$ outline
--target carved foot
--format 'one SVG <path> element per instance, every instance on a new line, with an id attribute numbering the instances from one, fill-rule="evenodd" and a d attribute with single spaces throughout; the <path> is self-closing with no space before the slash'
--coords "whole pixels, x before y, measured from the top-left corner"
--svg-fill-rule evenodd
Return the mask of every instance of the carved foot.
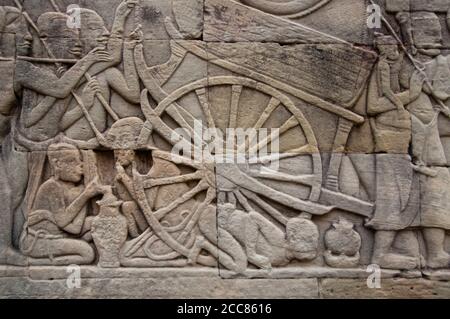
<path id="1" fill-rule="evenodd" d="M 255 255 L 257 254 L 249 256 L 248 257 L 249 261 L 256 266 L 264 270 L 266 270 L 271 271 L 272 267 L 270 260 L 266 257 L 261 255 Z"/>
<path id="2" fill-rule="evenodd" d="M 379 265 L 382 268 L 389 269 L 393 269 L 410 270 L 415 269 L 419 266 L 417 258 L 413 257 L 399 255 L 390 253 L 383 255 L 379 258 L 374 258 L 372 262 Z"/>
<path id="3" fill-rule="evenodd" d="M 422 255 L 420 254 L 419 258 L 418 256 L 417 259 L 417 264 L 419 268 L 425 268 L 427 263 L 426 258 Z"/>
<path id="4" fill-rule="evenodd" d="M 200 252 L 204 246 L 204 244 L 206 240 L 203 236 L 198 236 L 195 243 L 190 252 L 188 256 L 187 264 L 189 265 L 193 265 L 197 264 L 197 260 L 200 253 Z"/>
<path id="5" fill-rule="evenodd" d="M 450 255 L 444 252 L 442 253 L 437 255 L 431 256 L 428 257 L 427 263 L 427 267 L 435 269 L 446 268 L 448 268 L 450 264 Z"/>

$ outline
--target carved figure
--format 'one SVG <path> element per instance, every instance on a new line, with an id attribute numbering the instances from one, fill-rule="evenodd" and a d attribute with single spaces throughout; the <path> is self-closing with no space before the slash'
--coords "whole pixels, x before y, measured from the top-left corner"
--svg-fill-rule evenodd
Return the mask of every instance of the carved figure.
<path id="1" fill-rule="evenodd" d="M 2 76 L 0 82 L 0 139 L 1 143 L 0 172 L 0 186 L 2 190 L 0 193 L 0 199 L 3 204 L 0 227 L 0 264 L 8 264 L 22 266 L 26 264 L 26 260 L 17 250 L 14 246 L 14 230 L 22 228 L 21 222 L 23 215 L 20 207 L 26 188 L 26 184 L 27 176 L 26 172 L 19 173 L 22 167 L 26 166 L 27 157 L 15 150 L 14 144 L 10 133 L 14 115 L 16 111 L 17 101 L 14 89 L 14 78 L 15 60 L 13 56 L 15 48 L 11 48 L 11 42 L 16 43 L 18 52 L 27 52 L 31 49 L 32 37 L 27 27 L 26 19 L 18 8 L 4 6 L 6 7 L 0 7 L 0 21 L 2 57 L 0 59 L 0 64 L 2 68 Z M 4 47 L 10 47 L 9 53 Z"/>
<path id="2" fill-rule="evenodd" d="M 441 53 L 442 32 L 438 17 L 433 13 L 425 12 L 417 12 L 410 15 L 412 20 L 409 24 L 402 20 L 404 26 L 411 26 L 414 44 L 417 49 L 415 60 L 411 65 L 409 60 L 405 62 L 400 77 L 402 86 L 410 89 L 409 93 L 417 92 L 416 85 L 420 84 L 420 90 L 418 96 L 407 103 L 406 108 L 411 115 L 412 123 L 412 150 L 415 174 L 397 175 L 397 185 L 401 185 L 405 182 L 410 184 L 418 190 L 420 184 L 420 197 L 411 192 L 409 198 L 400 196 L 403 212 L 392 214 L 392 204 L 396 201 L 386 199 L 397 192 L 400 188 L 389 180 L 388 166 L 384 165 L 380 154 L 377 160 L 377 166 L 384 171 L 377 174 L 377 189 L 384 190 L 377 195 L 377 213 L 369 224 L 378 230 L 375 236 L 376 245 L 374 249 L 373 262 L 381 265 L 386 268 L 405 269 L 415 268 L 421 264 L 421 258 L 416 252 L 415 263 L 414 257 L 391 254 L 390 249 L 396 236 L 395 230 L 410 228 L 419 228 L 423 235 L 427 250 L 427 258 L 426 265 L 431 268 L 447 268 L 450 261 L 450 255 L 444 250 L 445 230 L 449 228 L 448 201 L 450 197 L 449 169 L 441 167 L 447 163 L 436 122 L 440 112 L 447 113 L 448 109 L 443 104 L 449 97 L 446 92 L 450 79 L 450 75 L 447 59 Z M 409 250 L 414 251 L 418 250 L 418 245 L 411 239 L 408 245 Z M 396 165 L 398 171 L 401 166 L 407 165 L 405 161 Z M 392 157 L 385 159 L 393 164 Z M 389 204 L 385 206 L 382 201 Z"/>
<path id="3" fill-rule="evenodd" d="M 289 264 L 293 259 L 304 260 L 314 259 L 317 255 L 319 235 L 317 226 L 306 218 L 294 218 L 288 221 L 285 233 L 268 220 L 256 212 L 245 212 L 237 209 L 231 204 L 227 204 L 219 206 L 217 229 L 211 218 L 200 218 L 200 229 L 206 237 L 224 251 L 234 258 L 234 263 L 219 254 L 216 258 L 228 268 L 234 270 L 244 270 L 248 259 L 248 262 L 260 268 L 269 270 L 274 266 L 283 266 Z M 200 249 L 208 249 L 212 254 L 211 245 L 207 245 L 201 236 L 194 246 L 190 259 L 194 263 Z M 235 247 L 236 241 L 242 246 L 245 252 L 246 258 L 242 260 L 242 249 Z"/>
<path id="4" fill-rule="evenodd" d="M 370 121 L 375 140 L 375 151 L 382 154 L 376 154 L 376 208 L 374 216 L 367 225 L 376 229 L 375 244 L 372 261 L 384 268 L 414 268 L 420 265 L 417 244 L 411 247 L 410 257 L 391 252 L 398 231 L 411 226 L 418 213 L 418 195 L 417 179 L 413 179 L 413 171 L 408 151 L 411 139 L 411 117 L 405 106 L 418 98 L 421 92 L 423 80 L 417 73 L 411 79 L 410 89 L 400 93 L 399 74 L 399 61 L 401 66 L 402 59 L 398 50 L 398 42 L 391 36 L 379 35 L 376 40 L 376 45 L 380 53 L 379 61 L 369 86 L 368 115 L 376 115 Z M 411 232 L 410 237 L 415 238 Z"/>
<path id="5" fill-rule="evenodd" d="M 92 240 L 91 229 L 92 217 L 88 216 L 87 205 L 90 199 L 112 192 L 111 186 L 101 186 L 97 179 L 85 186 L 83 184 L 83 164 L 79 150 L 74 145 L 60 143 L 50 145 L 47 153 L 48 159 L 53 173 L 51 178 L 40 186 L 32 209 L 29 214 L 21 239 L 21 251 L 29 257 L 30 264 L 39 265 L 55 265 L 88 264 L 92 263 L 95 257 L 94 250 L 87 242 Z"/>
<path id="6" fill-rule="evenodd" d="M 121 206 L 122 211 L 128 222 L 128 230 L 130 235 L 134 238 L 147 229 L 148 225 L 143 214 L 140 210 L 136 201 L 136 195 L 133 182 L 132 169 L 136 169 L 135 154 L 135 150 L 142 149 L 149 149 L 153 143 L 151 135 L 152 129 L 141 120 L 137 118 L 128 118 L 116 121 L 106 135 L 106 140 L 110 147 L 114 149 L 114 155 L 116 162 L 115 166 L 117 174 L 115 178 L 116 182 L 115 184 L 118 196 L 123 202 Z"/>
<path id="7" fill-rule="evenodd" d="M 112 67 L 101 70 L 95 70 L 95 77 L 91 77 L 88 82 L 80 87 L 83 106 L 78 105 L 80 101 L 70 106 L 61 120 L 60 127 L 70 139 L 86 141 L 96 137 L 94 130 L 86 117 L 86 110 L 90 115 L 93 123 L 99 132 L 103 132 L 107 129 L 109 116 L 115 121 L 120 120 L 117 112 L 111 104 L 110 99 L 113 90 L 127 101 L 133 104 L 140 104 L 140 88 L 136 68 L 133 57 L 134 48 L 143 38 L 137 29 L 132 35 L 133 39 L 124 43 L 123 55 L 124 75 L 119 69 Z M 105 47 L 110 37 L 116 51 L 121 49 L 117 42 L 122 43 L 122 36 L 126 19 L 133 9 L 137 1 L 128 1 L 121 2 L 117 10 L 115 21 L 111 35 L 106 28 L 103 20 L 94 10 L 80 8 L 81 24 L 80 34 L 84 45 L 83 52 L 89 51 L 92 47 Z"/>

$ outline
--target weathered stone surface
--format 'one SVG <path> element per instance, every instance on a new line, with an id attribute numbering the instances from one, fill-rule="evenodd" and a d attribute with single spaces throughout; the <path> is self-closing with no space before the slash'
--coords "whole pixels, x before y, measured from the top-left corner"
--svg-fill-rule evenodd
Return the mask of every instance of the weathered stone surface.
<path id="1" fill-rule="evenodd" d="M 172 1 L 158 0 L 141 0 L 139 10 L 134 11 L 126 26 L 127 31 L 132 31 L 135 24 L 141 24 L 144 31 L 144 35 L 145 39 L 154 40 L 168 40 L 170 37 L 165 28 L 167 18 L 178 26 L 182 38 L 189 39 L 199 39 L 202 37 L 203 25 L 203 1 L 199 0 L 176 0 Z M 123 1 L 119 0 L 102 1 L 82 0 L 60 0 L 56 1 L 38 0 L 26 0 L 21 2 L 26 11 L 35 22 L 42 13 L 54 11 L 67 12 L 69 8 L 76 6 L 83 8 L 87 8 L 94 11 L 103 19 L 108 30 L 112 27 L 116 8 Z M 2 5 L 7 6 L 15 6 L 15 0 L 2 0 Z"/>
<path id="2" fill-rule="evenodd" d="M 315 298 L 319 297 L 317 279 L 257 279 L 227 280 L 215 278 L 177 277 L 173 278 L 134 278 L 112 279 L 108 278 L 82 279 L 82 288 L 76 289 L 67 289 L 66 280 L 41 281 L 37 282 L 26 278 L 0 278 L 0 297 L 5 298 L 41 298 L 45 296 L 50 299 L 73 298 L 91 298 L 95 296 L 99 298 L 158 298 L 169 299 L 222 298 L 220 299 L 237 298 L 255 299 L 266 298 Z M 270 286 L 272 289 L 263 289 Z"/>
<path id="3" fill-rule="evenodd" d="M 339 1 L 288 1 L 283 3 L 267 1 L 263 2 L 242 0 L 205 0 L 205 40 L 217 42 L 247 42 L 312 43 L 334 43 L 339 44 L 345 41 L 358 44 L 368 44 L 371 39 L 371 32 L 366 27 L 367 13 L 366 15 L 367 5 L 366 1 L 345 0 Z M 351 10 L 351 17 L 345 13 Z"/>
<path id="4" fill-rule="evenodd" d="M 449 282 L 439 282 L 422 279 L 389 279 L 383 280 L 380 289 L 370 289 L 364 281 L 358 283 L 353 280 L 343 279 L 325 279 L 320 282 L 320 290 L 322 298 L 340 298 L 363 299 L 372 298 L 381 299 L 406 299 L 404 298 L 421 299 L 448 298 L 450 286 Z"/>
<path id="5" fill-rule="evenodd" d="M 384 18 L 377 22 L 365 0 L 115 0 L 111 1 L 27 0 L 23 1 L 1 0 L 0 5 L 0 193 L 0 297 L 219 298 L 324 298 L 449 297 L 450 241 L 450 85 L 450 18 L 449 1 L 381 0 Z M 66 280 L 79 269 L 82 288 L 70 291 Z M 368 288 L 381 279 L 381 289 Z"/>
<path id="6" fill-rule="evenodd" d="M 386 0 L 386 9 L 389 11 L 411 11 L 409 10 L 416 11 L 426 11 L 443 12 L 447 12 L 450 6 L 447 0 L 432 0 L 425 2 L 418 0 Z"/>
<path id="7" fill-rule="evenodd" d="M 40 298 L 44 295 L 48 298 L 90 298 L 94 295 L 103 298 L 259 298 L 396 298 L 444 298 L 448 296 L 448 282 L 443 282 L 444 276 L 437 274 L 435 281 L 413 277 L 406 279 L 407 274 L 403 274 L 384 272 L 381 281 L 381 288 L 367 289 L 365 270 L 361 270 L 359 274 L 354 271 L 340 271 L 333 273 L 325 269 L 321 270 L 303 271 L 301 280 L 295 277 L 299 275 L 293 268 L 291 276 L 280 274 L 274 279 L 264 279 L 264 277 L 255 277 L 255 279 L 218 279 L 215 274 L 199 270 L 191 269 L 180 271 L 158 269 L 148 270 L 130 269 L 124 270 L 103 270 L 82 268 L 81 288 L 71 289 L 67 287 L 66 280 L 67 272 L 52 268 L 30 269 L 29 278 L 25 273 L 19 274 L 9 270 L 7 278 L 2 276 L 6 273 L 1 270 L 0 286 L 1 298 Z M 50 271 L 56 271 L 49 277 Z M 263 289 L 269 285 L 272 289 Z"/>

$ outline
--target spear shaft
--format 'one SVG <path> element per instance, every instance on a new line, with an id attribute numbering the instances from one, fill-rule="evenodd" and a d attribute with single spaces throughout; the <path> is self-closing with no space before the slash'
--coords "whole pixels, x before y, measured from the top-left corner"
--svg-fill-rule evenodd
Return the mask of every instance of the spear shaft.
<path id="1" fill-rule="evenodd" d="M 58 60 L 51 51 L 49 47 L 47 42 L 40 36 L 40 31 L 36 24 L 32 20 L 19 1 L 20 0 L 14 0 L 16 5 L 22 13 L 27 21 L 34 30 L 38 35 L 41 42 L 47 54 L 51 58 L 49 59 Z M 96 92 L 95 95 L 107 112 L 112 117 L 114 121 L 118 121 L 120 119 L 119 117 L 112 108 L 100 92 Z M 60 9 L 54 1 L 51 1 L 52 6 L 56 11 L 61 13 Z M 85 77 L 88 82 L 92 80 L 92 77 L 87 73 L 85 73 Z M 63 66 L 59 62 L 55 62 L 55 65 L 59 68 Z"/>
<path id="2" fill-rule="evenodd" d="M 430 89 L 431 94 L 436 101 L 439 105 L 441 109 L 450 115 L 450 110 L 439 97 L 437 97 L 433 90 L 433 86 L 426 73 L 424 69 L 419 66 L 416 59 L 411 55 L 406 47 L 389 22 L 380 11 L 380 17 L 383 22 L 386 26 L 388 30 L 391 34 L 396 40 L 406 55 L 413 65 L 413 66 L 420 74 L 424 76 L 425 82 Z M 380 6 L 377 4 L 375 4 L 373 0 L 369 0 L 373 6 Z"/>

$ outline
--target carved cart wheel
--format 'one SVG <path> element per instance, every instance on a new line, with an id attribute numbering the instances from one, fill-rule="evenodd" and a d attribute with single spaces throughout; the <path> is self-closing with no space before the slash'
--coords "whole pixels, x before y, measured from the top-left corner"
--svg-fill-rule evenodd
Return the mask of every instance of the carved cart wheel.
<path id="1" fill-rule="evenodd" d="M 146 118 L 153 126 L 156 133 L 172 145 L 183 144 L 188 150 L 199 151 L 199 145 L 195 143 L 194 138 L 184 137 L 179 133 L 180 129 L 195 136 L 194 123 L 196 119 L 202 121 L 204 128 L 215 128 L 224 132 L 226 128 L 259 128 L 279 129 L 280 161 L 280 171 L 260 170 L 264 163 L 243 165 L 235 164 L 216 164 L 213 160 L 215 153 L 203 144 L 200 148 L 206 154 L 205 161 L 201 162 L 188 154 L 176 155 L 163 151 L 153 151 L 153 157 L 162 159 L 177 165 L 190 168 L 190 172 L 179 176 L 163 178 L 154 178 L 134 172 L 136 188 L 139 204 L 144 212 L 152 230 L 152 240 L 161 240 L 172 249 L 172 253 L 160 255 L 150 251 L 145 252 L 151 260 L 168 260 L 182 256 L 188 257 L 193 240 L 192 233 L 203 211 L 212 205 L 229 202 L 235 205 L 239 204 L 247 211 L 257 207 L 284 225 L 288 219 L 280 211 L 280 207 L 285 207 L 298 213 L 302 212 L 324 214 L 330 209 L 315 203 L 319 199 L 322 182 L 322 165 L 316 139 L 310 125 L 302 113 L 287 96 L 265 84 L 250 79 L 231 76 L 222 76 L 203 79 L 185 86 L 173 92 L 154 109 L 149 104 L 147 90 L 142 94 L 142 105 Z M 154 187 L 164 185 L 174 185 L 178 183 L 190 183 L 191 189 L 182 196 L 163 208 L 152 212 L 145 190 Z M 199 203 L 186 217 L 185 221 L 178 226 L 164 227 L 159 221 L 166 215 L 187 201 L 195 198 Z M 252 146 L 259 150 L 273 142 L 276 137 L 270 134 Z M 237 146 L 235 150 L 248 150 L 248 142 Z M 247 118 L 259 118 L 256 122 L 250 122 Z M 192 104 L 197 104 L 197 109 L 193 108 Z"/>

